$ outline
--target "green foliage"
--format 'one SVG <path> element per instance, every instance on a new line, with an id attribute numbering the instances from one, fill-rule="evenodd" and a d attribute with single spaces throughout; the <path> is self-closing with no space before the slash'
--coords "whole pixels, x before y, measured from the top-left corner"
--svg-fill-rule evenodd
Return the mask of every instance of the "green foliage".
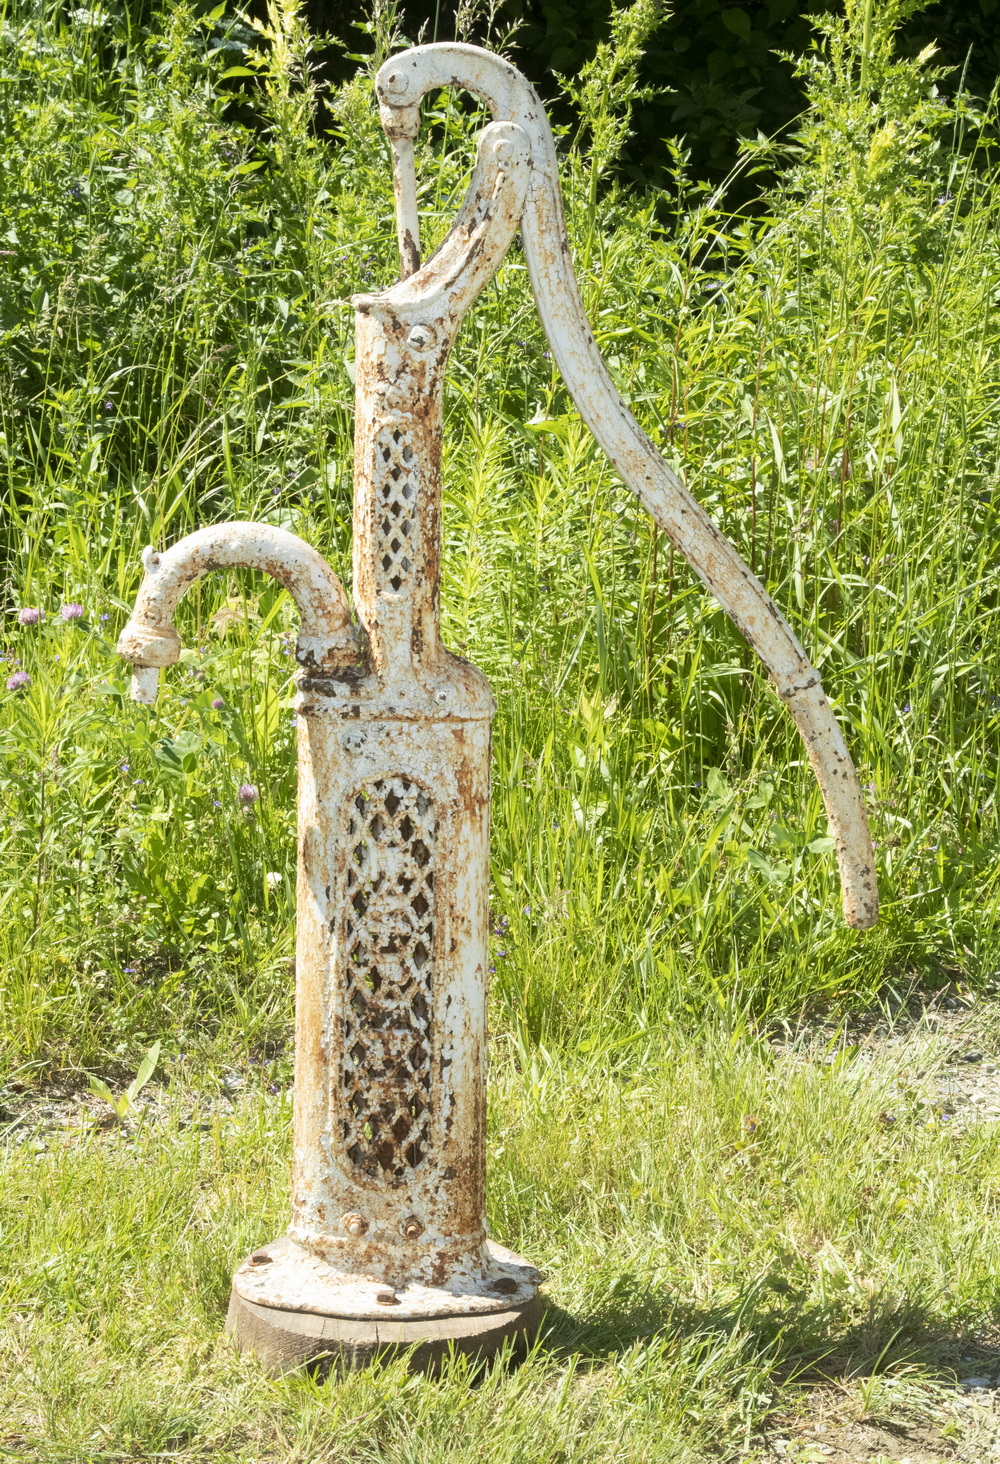
<path id="1" fill-rule="evenodd" d="M 948 1406 L 940 1381 L 996 1311 L 996 1137 L 985 1128 L 957 1136 L 919 1107 L 903 1066 L 849 1049 L 776 1058 L 752 1024 L 899 995 L 915 982 L 992 989 L 1000 959 L 1000 686 L 1000 409 L 997 190 L 978 141 L 993 119 L 940 98 L 929 60 L 898 60 L 891 10 L 858 10 L 825 25 L 801 72 L 812 102 L 784 180 L 753 223 L 733 219 L 688 178 L 675 150 L 669 194 L 637 201 L 608 177 L 624 132 L 647 7 L 618 18 L 622 52 L 598 51 L 576 92 L 584 124 L 563 158 L 570 230 L 597 339 L 634 410 L 786 610 L 823 674 L 868 789 L 884 903 L 880 927 L 859 937 L 840 922 L 832 845 L 801 745 L 743 643 L 600 458 L 552 369 L 516 249 L 466 325 L 449 367 L 443 604 L 447 642 L 485 667 L 497 691 L 493 815 L 491 1225 L 554 1278 L 547 1335 L 522 1369 L 407 1380 L 400 1363 L 322 1389 L 307 1377 L 264 1380 L 219 1336 L 234 1260 L 282 1229 L 287 1207 L 295 781 L 288 599 L 270 583 L 235 574 L 200 583 L 179 614 L 186 648 L 152 711 L 130 704 L 114 641 L 139 585 L 141 547 L 232 516 L 296 529 L 349 578 L 353 291 L 394 276 L 391 173 L 366 73 L 318 102 L 314 43 L 289 3 L 250 21 L 174 7 L 142 29 L 117 12 L 73 11 L 18 0 L 0 31 L 2 337 L 0 341 L 4 679 L 0 681 L 0 1057 L 5 1097 L 49 1068 L 98 1069 L 113 1108 L 134 1102 L 157 1057 L 178 1077 L 154 1121 L 10 1144 L 0 1194 L 4 1288 L 0 1434 L 8 1451 L 45 1459 L 509 1461 L 753 1457 L 756 1430 L 809 1369 L 871 1406 Z M 440 240 L 466 187 L 480 113 L 446 96 L 428 98 L 418 178 L 427 238 Z M 219 1104 L 219 1079 L 241 1064 L 246 1101 Z M 384 14 L 372 38 L 384 55 L 392 30 Z"/>
<path id="2" fill-rule="evenodd" d="M 582 286 L 601 349 L 646 426 L 792 618 L 836 702 L 870 796 L 885 904 L 880 928 L 859 938 L 840 923 L 834 861 L 818 796 L 794 732 L 738 636 L 618 483 L 577 418 L 547 355 L 517 250 L 468 321 L 451 363 L 446 408 L 445 637 L 484 667 L 498 691 L 494 799 L 494 1015 L 500 1026 L 555 1045 L 699 1020 L 706 1012 L 789 1012 L 816 1001 L 864 1001 L 913 981 L 989 983 L 998 963 L 996 753 L 998 406 L 996 192 L 974 149 L 985 119 L 940 97 L 928 62 L 895 58 L 892 9 L 826 22 L 802 69 L 813 103 L 785 181 L 754 224 L 732 220 L 676 167 L 671 198 L 634 199 L 608 182 L 654 10 L 641 4 L 616 20 L 617 48 L 600 49 L 575 91 L 584 124 L 565 156 L 564 182 Z M 326 99 L 329 132 L 318 136 L 314 47 L 298 13 L 286 3 L 257 24 L 177 7 L 140 35 L 113 14 L 10 9 L 1 39 L 7 148 L 0 170 L 0 214 L 6 221 L 0 458 L 6 502 L 6 673 L 27 672 L 32 684 L 0 694 L 0 974 L 4 1050 L 12 1066 L 60 1061 L 131 1071 L 156 1038 L 168 1053 L 231 1035 L 248 1050 L 286 1038 L 290 1016 L 295 790 L 290 603 L 272 582 L 235 574 L 202 582 L 180 610 L 186 649 L 152 712 L 131 704 L 113 643 L 137 589 L 142 545 L 169 543 L 200 522 L 251 517 L 300 531 L 349 579 L 353 343 L 348 293 L 393 278 L 390 165 L 364 72 Z M 429 99 L 417 181 L 431 245 L 453 219 L 471 167 L 479 113 L 444 95 Z M 385 16 L 372 36 L 382 55 L 392 36 Z M 45 610 L 38 624 L 18 623 L 23 606 Z"/>
<path id="3" fill-rule="evenodd" d="M 740 0 L 675 0 L 663 8 L 646 46 L 641 72 L 642 95 L 635 107 L 632 132 L 619 167 L 621 176 L 662 187 L 669 183 L 671 148 L 687 151 L 695 177 L 718 184 L 737 166 L 742 142 L 762 136 L 786 138 L 809 99 L 790 57 L 804 54 L 812 39 L 812 18 L 842 11 L 834 0 Z M 514 58 L 547 97 L 557 98 L 557 78 L 574 78 L 609 38 L 619 7 L 611 0 L 506 0 L 502 13 L 518 22 Z M 950 71 L 945 84 L 952 91 L 961 84 L 979 97 L 990 97 L 1000 75 L 1000 34 L 997 0 L 939 0 L 910 7 L 896 38 L 902 55 L 913 56 L 930 43 L 937 45 L 941 62 Z M 416 35 L 421 28 L 442 39 L 451 35 L 451 9 L 432 0 L 408 0 L 404 7 L 408 33 Z M 310 11 L 319 27 L 344 36 L 358 8 L 339 0 L 311 0 Z M 738 184 L 743 202 L 753 199 L 753 183 Z"/>

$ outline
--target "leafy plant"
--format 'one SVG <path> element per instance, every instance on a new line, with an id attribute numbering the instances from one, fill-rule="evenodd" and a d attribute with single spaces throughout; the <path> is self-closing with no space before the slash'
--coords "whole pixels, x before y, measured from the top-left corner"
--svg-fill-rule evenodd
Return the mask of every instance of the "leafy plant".
<path id="1" fill-rule="evenodd" d="M 106 1101 L 119 1121 L 123 1121 L 130 1113 L 137 1097 L 153 1075 L 159 1058 L 161 1044 L 158 1040 L 147 1052 L 141 1062 L 134 1079 L 122 1093 L 116 1096 L 104 1081 L 94 1075 L 88 1075 L 88 1082 L 91 1092 Z"/>

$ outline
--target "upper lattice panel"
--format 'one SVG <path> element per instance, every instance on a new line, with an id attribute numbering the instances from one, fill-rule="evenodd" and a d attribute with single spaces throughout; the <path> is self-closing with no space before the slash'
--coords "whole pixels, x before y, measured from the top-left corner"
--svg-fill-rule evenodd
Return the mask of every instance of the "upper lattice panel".
<path id="1" fill-rule="evenodd" d="M 419 485 L 418 463 L 399 422 L 387 423 L 377 434 L 373 447 L 374 460 L 373 479 L 376 523 L 374 559 L 378 588 L 382 591 L 402 592 L 409 586 L 419 551 L 416 502 Z"/>

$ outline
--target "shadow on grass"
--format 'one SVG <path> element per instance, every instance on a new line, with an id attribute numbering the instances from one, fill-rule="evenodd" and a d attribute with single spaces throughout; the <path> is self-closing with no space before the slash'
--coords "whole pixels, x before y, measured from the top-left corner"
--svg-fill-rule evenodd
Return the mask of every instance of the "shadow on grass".
<path id="1" fill-rule="evenodd" d="M 842 1305 L 802 1305 L 792 1296 L 776 1297 L 773 1282 L 765 1279 L 725 1306 L 698 1308 L 654 1287 L 622 1297 L 610 1296 L 602 1307 L 577 1316 L 550 1302 L 539 1332 L 540 1347 L 549 1355 L 595 1368 L 637 1347 L 675 1344 L 678 1348 L 710 1346 L 722 1356 L 730 1350 L 738 1373 L 754 1363 L 780 1384 L 819 1385 L 896 1373 L 904 1367 L 946 1384 L 975 1375 L 995 1377 L 1000 1371 L 1000 1334 L 992 1325 L 987 1329 L 980 1314 L 963 1321 L 943 1317 L 930 1299 L 895 1295 L 873 1296 L 864 1316 L 847 1319 Z"/>

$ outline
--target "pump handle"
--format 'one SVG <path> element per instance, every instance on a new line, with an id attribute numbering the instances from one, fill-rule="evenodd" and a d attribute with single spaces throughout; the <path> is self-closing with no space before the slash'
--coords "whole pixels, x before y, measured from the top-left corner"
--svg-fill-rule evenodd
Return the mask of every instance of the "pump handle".
<path id="1" fill-rule="evenodd" d="M 638 497 L 663 532 L 690 564 L 762 660 L 802 737 L 822 794 L 838 855 L 846 922 L 861 930 L 875 925 L 878 913 L 877 877 L 862 789 L 837 721 L 814 670 L 794 633 L 759 581 L 646 436 L 617 392 L 590 329 L 571 262 L 553 140 L 538 94 L 511 64 L 496 55 L 458 42 L 414 47 L 391 58 L 380 68 L 375 82 L 383 124 L 399 158 L 419 129 L 419 100 L 429 91 L 454 85 L 481 97 L 497 119 L 517 123 L 531 142 L 531 179 L 521 221 L 522 245 L 540 318 L 575 406 L 625 483 Z M 397 196 L 407 215 L 399 236 L 409 235 L 410 268 L 419 248 L 406 169 L 397 168 Z"/>

